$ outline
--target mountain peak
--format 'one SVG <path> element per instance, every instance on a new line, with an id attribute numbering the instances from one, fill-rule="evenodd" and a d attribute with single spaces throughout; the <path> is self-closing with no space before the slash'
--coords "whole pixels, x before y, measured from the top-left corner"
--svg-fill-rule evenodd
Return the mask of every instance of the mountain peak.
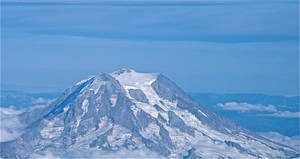
<path id="1" fill-rule="evenodd" d="M 126 89 L 142 89 L 146 87 L 149 87 L 157 78 L 158 74 L 156 73 L 144 73 L 136 72 L 135 70 L 131 69 L 120 69 L 122 70 L 118 70 L 110 74 L 113 77 Z"/>
<path id="2" fill-rule="evenodd" d="M 113 72 L 112 74 L 116 74 L 119 75 L 124 73 L 137 72 L 133 69 L 129 68 L 123 68 L 119 69 Z"/>

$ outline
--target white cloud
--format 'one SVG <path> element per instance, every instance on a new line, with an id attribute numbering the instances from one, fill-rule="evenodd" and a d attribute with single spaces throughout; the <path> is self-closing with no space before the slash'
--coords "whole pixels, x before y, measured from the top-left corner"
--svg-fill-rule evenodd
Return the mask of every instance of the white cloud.
<path id="1" fill-rule="evenodd" d="M 32 102 L 33 106 L 31 106 L 32 109 L 31 110 L 36 108 L 39 107 L 43 107 L 47 106 L 52 103 L 52 102 L 56 100 L 55 98 L 53 99 L 51 99 L 39 97 L 38 98 L 34 98 Z"/>
<path id="2" fill-rule="evenodd" d="M 26 109 L 17 109 L 13 106 L 7 107 L 9 108 L 1 107 L 0 108 L 0 142 L 4 142 L 13 140 L 17 138 L 22 134 L 24 129 L 26 125 L 22 124 L 19 120 L 18 115 L 24 112 L 32 111 L 35 109 L 40 109 L 48 105 L 36 105 Z"/>
<path id="3" fill-rule="evenodd" d="M 229 103 L 221 104 L 223 103 L 218 103 L 217 106 L 225 110 L 237 111 L 242 112 L 256 111 L 263 112 L 269 112 L 266 114 L 258 114 L 258 116 L 268 116 L 286 118 L 300 118 L 300 112 L 281 111 L 278 111 L 276 107 L 273 105 L 252 104 L 247 103 L 227 102 Z"/>
<path id="4" fill-rule="evenodd" d="M 34 154 L 30 155 L 30 158 L 33 159 L 60 159 L 62 158 L 53 155 L 53 153 L 46 151 L 48 152 L 44 152 L 43 154 Z"/>
<path id="5" fill-rule="evenodd" d="M 271 112 L 276 112 L 277 110 L 275 106 L 273 105 L 268 105 L 268 106 L 260 104 L 255 104 L 243 103 L 231 102 L 227 102 L 229 103 L 221 104 L 223 103 L 219 103 L 216 105 L 222 108 L 222 109 L 229 110 L 244 112 L 253 111 L 259 111 L 264 112 L 262 111 Z"/>
<path id="6" fill-rule="evenodd" d="M 258 133 L 262 136 L 266 138 L 275 142 L 283 144 L 291 147 L 297 150 L 300 150 L 300 136 L 294 136 L 290 137 L 282 135 L 276 132 L 261 132 L 263 133 Z"/>
<path id="7" fill-rule="evenodd" d="M 63 153 L 56 151 L 45 151 L 38 154 L 37 153 L 30 155 L 30 158 L 35 159 L 49 159 L 47 158 L 56 159 L 72 158 L 91 159 L 95 158 L 99 159 L 116 158 L 129 159 L 141 158 L 144 159 L 154 159 L 152 158 L 159 159 L 164 159 L 164 157 L 162 157 L 155 153 L 146 149 L 134 150 L 121 150 L 114 152 L 107 152 L 97 149 L 91 149 L 93 148 L 88 149 L 84 149 L 80 148 L 82 149 L 77 149 L 64 153 Z"/>
<path id="8" fill-rule="evenodd" d="M 13 140 L 20 136 L 22 133 L 22 129 L 24 125 L 21 124 L 17 116 L 19 114 L 23 112 L 22 110 L 17 110 L 15 107 L 11 106 L 8 108 L 6 108 L 0 107 L 0 142 L 3 142 Z"/>
<path id="9" fill-rule="evenodd" d="M 271 116 L 275 117 L 290 118 L 300 118 L 300 112 L 296 112 L 284 111 L 280 111 L 270 114 L 261 114 L 258 116 Z"/>
<path id="10" fill-rule="evenodd" d="M 47 103 L 48 101 L 49 100 L 41 97 L 38 98 L 34 99 L 33 103 L 36 104 Z"/>
<path id="11" fill-rule="evenodd" d="M 7 108 L 3 107 L 0 107 L 0 112 L 2 117 L 2 113 L 4 115 L 16 115 L 21 113 L 25 111 L 21 110 L 18 110 L 13 106 L 11 106 Z"/>

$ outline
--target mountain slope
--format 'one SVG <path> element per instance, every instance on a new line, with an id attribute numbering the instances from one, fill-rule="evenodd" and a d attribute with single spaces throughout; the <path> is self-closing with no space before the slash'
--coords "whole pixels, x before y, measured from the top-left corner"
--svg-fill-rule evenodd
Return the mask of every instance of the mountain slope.
<path id="1" fill-rule="evenodd" d="M 39 109 L 29 113 L 21 114 L 20 119 L 25 123 L 29 123 L 25 132 L 22 136 L 12 142 L 1 143 L 1 158 L 27 158 L 33 153 L 40 153 L 46 151 L 52 151 L 61 154 L 83 149 L 87 149 L 111 152 L 116 152 L 122 150 L 148 150 L 155 152 L 161 156 L 171 158 L 217 158 L 221 157 L 246 158 L 290 158 L 299 156 L 299 152 L 289 147 L 274 143 L 236 125 L 229 120 L 209 111 L 194 101 L 170 80 L 160 74 L 154 74 L 138 73 L 133 70 L 125 69 L 108 74 L 101 74 L 82 81 L 64 92 L 65 93 L 48 107 Z"/>

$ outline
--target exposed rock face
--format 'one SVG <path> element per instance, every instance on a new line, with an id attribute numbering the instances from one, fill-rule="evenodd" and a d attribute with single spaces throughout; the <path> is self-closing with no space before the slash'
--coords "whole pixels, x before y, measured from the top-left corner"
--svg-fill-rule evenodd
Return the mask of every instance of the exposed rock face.
<path id="1" fill-rule="evenodd" d="M 229 120 L 209 111 L 194 101 L 172 82 L 161 74 L 154 74 L 138 73 L 133 70 L 124 69 L 108 74 L 101 74 L 80 82 L 71 88 L 65 91 L 62 96 L 46 108 L 38 109 L 20 116 L 21 121 L 28 124 L 25 133 L 20 137 L 14 141 L 1 143 L 1 158 L 28 158 L 33 153 L 37 153 L 45 151 L 54 151 L 62 154 L 76 150 L 85 149 L 90 149 L 111 152 L 115 152 L 123 149 L 132 150 L 147 149 L 156 153 L 164 157 L 185 158 L 217 158 L 221 157 L 246 158 L 290 158 L 299 156 L 299 152 L 289 147 L 277 144 L 263 138 L 249 131 L 237 126 Z"/>

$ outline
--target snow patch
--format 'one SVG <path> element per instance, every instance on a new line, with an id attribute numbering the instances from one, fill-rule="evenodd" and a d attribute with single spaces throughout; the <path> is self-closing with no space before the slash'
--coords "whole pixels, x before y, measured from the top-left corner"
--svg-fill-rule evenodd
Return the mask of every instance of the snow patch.
<path id="1" fill-rule="evenodd" d="M 114 125 L 113 129 L 112 134 L 107 137 L 108 142 L 109 142 L 111 147 L 116 150 L 119 149 L 117 148 L 121 146 L 126 143 L 124 142 L 131 137 L 131 132 L 127 129 L 119 125 Z"/>
<path id="2" fill-rule="evenodd" d="M 126 70 L 120 74 L 120 71 L 115 72 L 111 73 L 111 77 L 112 76 L 117 80 L 118 80 L 125 90 L 127 90 L 127 94 L 129 89 L 140 89 L 146 94 L 148 94 L 149 93 L 144 90 L 149 90 L 150 87 L 151 89 L 151 84 L 156 80 L 157 76 L 157 74 L 144 73 L 140 73 L 136 72 L 133 70 Z"/>
<path id="3" fill-rule="evenodd" d="M 168 114 L 165 112 L 159 112 L 159 113 L 168 123 L 169 119 Z"/>
<path id="4" fill-rule="evenodd" d="M 124 87 L 123 85 L 124 89 L 128 91 L 128 90 L 132 89 L 136 89 L 138 88 L 134 86 L 124 85 Z"/>
<path id="5" fill-rule="evenodd" d="M 64 112 L 67 112 L 69 109 L 69 105 L 68 105 L 63 108 Z"/>
<path id="6" fill-rule="evenodd" d="M 110 102 L 111 102 L 113 108 L 116 104 L 117 98 L 117 96 L 113 94 L 110 98 Z"/>
<path id="7" fill-rule="evenodd" d="M 158 112 L 153 106 L 154 104 L 159 103 L 160 98 L 159 97 L 152 88 L 151 84 L 157 79 L 157 74 L 145 73 L 139 73 L 132 70 L 124 69 L 126 70 L 122 70 L 111 73 L 112 76 L 117 80 L 118 80 L 123 87 L 126 91 L 126 93 L 127 97 L 133 101 L 134 101 L 138 108 L 142 109 L 153 117 L 157 118 L 158 114 Z M 149 101 L 149 104 L 139 102 L 134 99 L 130 96 L 129 91 L 131 89 L 140 89 L 146 96 Z"/>
<path id="8" fill-rule="evenodd" d="M 46 125 L 47 123 L 46 127 L 43 128 L 40 132 L 41 136 L 46 139 L 50 139 L 55 138 L 60 136 L 64 129 L 63 123 L 57 118 L 53 118 L 55 119 L 48 121 L 50 120 L 45 120 Z"/>
<path id="9" fill-rule="evenodd" d="M 203 115 L 203 116 L 207 117 L 207 115 L 200 110 L 197 111 Z"/>
<path id="10" fill-rule="evenodd" d="M 88 111 L 88 107 L 89 103 L 87 99 L 84 99 L 84 102 L 83 100 L 81 108 L 83 112 L 82 114 L 77 116 L 76 120 L 76 124 L 75 125 L 77 129 L 81 121 L 81 119 Z"/>
<path id="11" fill-rule="evenodd" d="M 81 85 L 82 84 L 86 82 L 95 76 L 92 76 L 87 79 L 82 80 L 76 83 L 75 86 Z"/>
<path id="12" fill-rule="evenodd" d="M 135 102 L 136 106 L 140 109 L 144 110 L 144 111 L 152 116 L 152 117 L 157 118 L 159 113 L 152 105 L 141 102 Z"/>
<path id="13" fill-rule="evenodd" d="M 131 105 L 130 107 L 136 117 L 137 117 L 137 113 L 141 110 L 135 106 L 137 105 Z"/>
<path id="14" fill-rule="evenodd" d="M 84 114 L 88 112 L 88 107 L 89 103 L 87 99 L 85 99 L 82 104 L 82 109 L 84 113 Z"/>
<path id="15" fill-rule="evenodd" d="M 146 128 L 140 131 L 140 132 L 143 137 L 157 141 L 160 139 L 159 130 L 160 132 L 160 127 L 157 125 L 153 123 L 150 123 Z"/>
<path id="16" fill-rule="evenodd" d="M 70 147 L 74 148 L 78 148 L 83 149 L 81 148 L 86 148 L 90 149 L 90 145 L 93 141 L 97 139 L 98 136 L 103 134 L 112 128 L 112 123 L 107 117 L 104 117 L 100 118 L 100 123 L 98 125 L 98 129 L 94 128 L 88 130 L 88 132 L 84 135 L 79 135 L 76 139 L 76 144 L 75 144 Z"/>

